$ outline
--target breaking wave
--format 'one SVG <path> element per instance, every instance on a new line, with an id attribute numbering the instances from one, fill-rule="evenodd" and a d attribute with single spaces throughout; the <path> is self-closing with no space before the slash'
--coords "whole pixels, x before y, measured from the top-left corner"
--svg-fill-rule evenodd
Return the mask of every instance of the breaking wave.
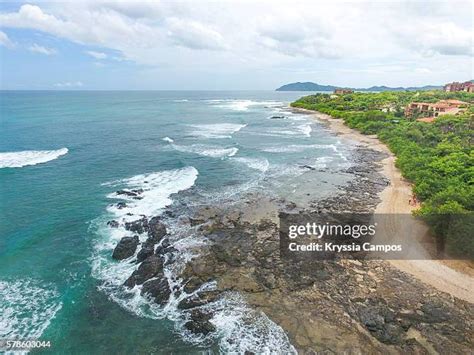
<path id="1" fill-rule="evenodd" d="M 8 152 L 0 153 L 0 168 L 15 168 L 27 166 L 31 165 L 35 165 L 48 162 L 68 153 L 68 148 L 63 148 L 56 150 L 34 151 L 35 150 L 30 151 Z"/>
<path id="2" fill-rule="evenodd" d="M 199 144 L 187 146 L 177 145 L 172 144 L 172 147 L 176 150 L 182 152 L 197 154 L 202 156 L 206 156 L 216 158 L 232 157 L 238 152 L 238 148 L 234 147 L 227 148 L 223 148 L 214 146 L 200 145 Z"/>
<path id="3" fill-rule="evenodd" d="M 215 124 L 193 124 L 188 126 L 193 128 L 192 135 L 198 137 L 214 139 L 225 138 L 232 138 L 232 134 L 233 134 L 239 131 L 248 125 L 244 124 L 221 123 Z"/>
<path id="4" fill-rule="evenodd" d="M 138 189 L 143 190 L 140 195 L 140 199 L 129 197 L 115 193 L 108 195 L 109 198 L 121 199 L 126 201 L 126 206 L 120 207 L 113 205 L 109 206 L 108 211 L 112 213 L 117 217 L 121 217 L 129 220 L 133 220 L 138 218 L 142 215 L 152 216 L 158 214 L 164 208 L 172 203 L 171 195 L 180 191 L 188 189 L 194 185 L 198 175 L 198 171 L 193 167 L 187 167 L 182 169 L 170 170 L 146 174 L 137 175 L 131 178 L 116 181 L 108 184 L 116 185 L 120 185 L 127 189 Z"/>

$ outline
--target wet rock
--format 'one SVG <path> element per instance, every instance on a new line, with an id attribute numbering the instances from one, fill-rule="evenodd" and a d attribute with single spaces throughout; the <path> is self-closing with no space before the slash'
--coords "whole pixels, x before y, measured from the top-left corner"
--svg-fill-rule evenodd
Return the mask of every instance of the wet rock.
<path id="1" fill-rule="evenodd" d="M 151 296 L 156 303 L 160 305 L 166 304 L 169 299 L 171 292 L 168 281 L 163 274 L 160 274 L 159 277 L 145 282 L 143 285 L 141 292 L 142 295 L 147 295 Z"/>
<path id="2" fill-rule="evenodd" d="M 124 195 L 130 197 L 135 197 L 139 194 L 138 193 L 139 190 L 119 190 L 115 192 L 117 193 L 115 194 L 120 195 Z M 144 191 L 142 189 L 140 193 Z"/>
<path id="3" fill-rule="evenodd" d="M 156 244 L 157 243 L 167 234 L 167 230 L 165 225 L 160 221 L 159 217 L 154 217 L 149 220 L 147 225 L 148 227 L 148 231 L 149 237 L 153 238 L 150 241 Z"/>
<path id="4" fill-rule="evenodd" d="M 182 310 L 195 308 L 201 306 L 205 305 L 207 303 L 206 301 L 199 298 L 186 298 L 188 299 L 184 299 L 178 304 L 177 308 Z"/>
<path id="5" fill-rule="evenodd" d="M 140 250 L 137 255 L 137 262 L 139 263 L 146 259 L 152 255 L 154 254 L 154 245 L 150 244 L 148 244 L 145 242 Z"/>
<path id="6" fill-rule="evenodd" d="M 203 282 L 197 278 L 194 277 L 189 280 L 188 280 L 184 286 L 184 291 L 187 293 L 192 293 L 197 290 L 201 286 Z"/>
<path id="7" fill-rule="evenodd" d="M 141 217 L 143 218 L 130 222 L 126 222 L 125 225 L 125 229 L 126 229 L 135 233 L 141 234 L 148 230 L 148 221 L 145 217 Z"/>
<path id="8" fill-rule="evenodd" d="M 140 265 L 125 282 L 126 287 L 134 287 L 135 285 L 139 285 L 163 272 L 163 262 L 162 258 L 156 255 L 152 255 L 143 261 Z"/>
<path id="9" fill-rule="evenodd" d="M 184 326 L 186 329 L 194 333 L 206 335 L 216 330 L 215 326 L 210 322 L 211 317 L 212 319 L 212 314 L 206 313 L 200 310 L 193 310 L 190 314 L 190 320 Z"/>
<path id="10" fill-rule="evenodd" d="M 107 222 L 107 226 L 111 227 L 112 228 L 118 228 L 119 226 L 119 222 L 115 220 L 112 220 Z"/>
<path id="11" fill-rule="evenodd" d="M 138 236 L 133 236 L 135 237 L 123 237 L 119 242 L 115 248 L 113 252 L 112 258 L 118 260 L 122 260 L 130 257 L 133 256 L 135 252 L 139 242 L 139 240 Z"/>
<path id="12" fill-rule="evenodd" d="M 116 205 L 116 206 L 118 209 L 122 209 L 127 207 L 127 204 L 124 202 L 118 202 Z"/>
<path id="13" fill-rule="evenodd" d="M 148 231 L 148 238 L 143 244 L 137 256 L 137 261 L 140 262 L 144 260 L 150 256 L 155 253 L 155 245 L 160 242 L 162 238 L 166 235 L 166 227 L 159 221 L 158 217 L 154 217 L 146 223 L 146 227 Z M 162 240 L 162 246 L 158 247 L 157 254 L 164 254 L 163 249 L 169 247 L 169 242 Z M 137 230 L 141 228 L 140 226 L 136 226 Z M 162 252 L 158 252 L 159 249 Z M 144 231 L 145 227 L 142 228 Z"/>

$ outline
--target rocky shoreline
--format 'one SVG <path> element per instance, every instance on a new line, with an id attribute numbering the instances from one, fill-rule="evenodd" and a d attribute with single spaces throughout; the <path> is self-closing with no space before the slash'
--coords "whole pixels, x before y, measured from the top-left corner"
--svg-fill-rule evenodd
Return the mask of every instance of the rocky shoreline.
<path id="1" fill-rule="evenodd" d="M 212 305 L 238 293 L 255 312 L 262 312 L 284 330 L 294 348 L 289 350 L 301 353 L 426 353 L 468 353 L 472 350 L 473 320 L 474 309 L 471 304 L 451 297 L 422 284 L 383 261 L 335 260 L 330 261 L 302 260 L 289 260 L 280 258 L 278 220 L 279 213 L 296 213 L 306 211 L 329 212 L 372 212 L 380 201 L 378 195 L 390 182 L 379 173 L 379 163 L 386 154 L 360 146 L 352 154 L 352 166 L 345 170 L 354 178 L 332 197 L 313 202 L 303 208 L 295 201 L 276 199 L 254 194 L 242 197 L 241 204 L 226 206 L 203 206 L 196 208 L 172 206 L 161 216 L 145 216 L 124 225 L 125 229 L 137 235 L 121 239 L 113 253 L 113 259 L 137 263 L 137 267 L 124 284 L 125 288 L 141 287 L 141 295 L 160 305 L 175 301 L 183 319 L 183 330 L 203 339 L 211 339 L 216 330 Z M 203 242 L 198 248 L 198 256 L 184 261 L 180 259 L 177 243 L 183 236 L 176 236 L 171 227 L 171 221 Z M 120 221 L 109 221 L 109 228 L 120 228 Z M 140 191 L 120 191 L 126 194 L 133 193 L 135 198 L 140 198 Z M 165 273 L 170 267 L 177 271 L 171 278 Z M 260 350 L 248 348 L 244 351 L 249 354 Z"/>

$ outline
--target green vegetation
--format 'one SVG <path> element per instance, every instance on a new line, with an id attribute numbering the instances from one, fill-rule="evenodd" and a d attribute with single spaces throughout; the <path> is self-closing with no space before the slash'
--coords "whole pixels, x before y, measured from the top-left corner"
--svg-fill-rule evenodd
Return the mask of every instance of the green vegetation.
<path id="1" fill-rule="evenodd" d="M 474 94 L 465 92 L 447 93 L 440 91 L 427 91 L 425 92 L 402 92 L 356 93 L 338 96 L 326 94 L 320 94 L 303 97 L 291 104 L 295 107 L 319 111 L 344 120 L 345 124 L 366 134 L 376 134 L 380 140 L 386 144 L 397 157 L 396 164 L 404 176 L 413 183 L 416 196 L 422 202 L 421 207 L 416 213 L 428 222 L 437 238 L 438 253 L 446 251 L 452 255 L 461 255 L 474 256 L 473 216 L 474 206 L 474 152 L 472 148 L 474 140 Z M 468 102 L 465 112 L 455 116 L 451 115 L 440 116 L 432 123 L 419 122 L 412 118 L 404 118 L 404 107 L 411 102 L 436 102 L 441 99 L 456 99 Z"/>

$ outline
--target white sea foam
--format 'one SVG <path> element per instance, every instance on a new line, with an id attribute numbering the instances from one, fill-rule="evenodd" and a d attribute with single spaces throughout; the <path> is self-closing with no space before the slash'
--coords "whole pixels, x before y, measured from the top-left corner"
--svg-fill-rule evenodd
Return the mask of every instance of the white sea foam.
<path id="1" fill-rule="evenodd" d="M 68 148 L 62 148 L 57 150 L 41 151 L 29 151 L 7 152 L 0 153 L 0 168 L 14 168 L 27 166 L 31 165 L 35 165 L 48 162 L 68 153 Z"/>
<path id="2" fill-rule="evenodd" d="M 297 128 L 304 136 L 309 137 L 311 136 L 312 128 L 311 123 L 309 123 L 302 125 L 298 125 Z"/>
<path id="3" fill-rule="evenodd" d="M 112 261 L 110 256 L 118 241 L 125 236 L 135 235 L 123 227 L 123 222 L 139 218 L 143 215 L 149 217 L 159 215 L 165 207 L 172 203 L 171 195 L 190 188 L 194 184 L 199 172 L 193 167 L 188 167 L 181 169 L 171 170 L 135 176 L 129 179 L 117 180 L 105 186 L 118 186 L 129 189 L 143 189 L 140 200 L 135 200 L 124 195 L 110 194 L 108 198 L 119 198 L 125 201 L 127 206 L 121 209 L 114 207 L 108 207 L 109 213 L 95 221 L 91 226 L 95 231 L 98 237 L 94 246 L 94 254 L 92 258 L 92 275 L 103 282 L 99 288 L 105 292 L 122 307 L 140 316 L 157 319 L 170 316 L 171 309 L 164 309 L 155 303 L 148 300 L 140 295 L 141 286 L 137 286 L 132 289 L 124 288 L 123 284 L 131 274 L 139 265 L 129 261 L 137 256 L 118 262 Z M 186 252 L 178 243 L 175 247 L 180 251 L 179 257 L 184 263 L 194 256 L 191 252 Z M 110 217 L 120 221 L 120 226 L 116 228 L 109 228 L 105 223 Z M 147 235 L 139 235 L 142 242 L 146 239 Z M 189 239 L 187 245 L 193 248 L 193 244 Z M 202 240 L 195 243 L 202 244 Z M 165 270 L 165 274 L 172 272 Z"/>
<path id="4" fill-rule="evenodd" d="M 173 102 L 187 102 L 190 100 L 186 99 L 177 99 L 173 100 Z"/>
<path id="5" fill-rule="evenodd" d="M 223 148 L 215 146 L 202 145 L 198 144 L 188 146 L 178 145 L 173 144 L 172 147 L 178 151 L 190 153 L 216 158 L 232 157 L 238 152 L 238 148 L 234 147 L 227 148 Z"/>
<path id="6" fill-rule="evenodd" d="M 198 175 L 198 171 L 193 167 L 187 167 L 181 169 L 158 172 L 147 174 L 138 175 L 128 179 L 117 181 L 114 184 L 121 184 L 123 187 L 131 189 L 143 189 L 143 193 L 140 194 L 141 199 L 139 200 L 122 195 L 110 194 L 108 198 L 117 198 L 126 200 L 127 207 L 119 209 L 116 205 L 112 205 L 107 209 L 117 217 L 121 217 L 128 220 L 136 219 L 141 215 L 152 216 L 158 214 L 164 208 L 172 203 L 171 195 L 180 191 L 188 189 L 194 185 Z M 130 212 L 134 216 L 129 216 Z"/>
<path id="7" fill-rule="evenodd" d="M 20 279 L 13 281 L 0 281 L 0 339 L 38 339 L 50 323 L 62 306 L 59 293 L 55 289 L 54 285 L 48 284 L 43 284 L 37 281 L 28 279 Z"/>
<path id="8" fill-rule="evenodd" d="M 219 343 L 220 351 L 223 353 L 243 354 L 247 351 L 260 354 L 272 354 L 276 353 L 287 354 L 297 354 L 296 350 L 291 344 L 287 336 L 282 328 L 268 318 L 263 312 L 257 311 L 248 306 L 242 297 L 236 293 L 230 293 L 217 302 L 206 306 L 213 311 L 214 315 L 211 321 L 217 328 L 220 340 Z"/>
<path id="9" fill-rule="evenodd" d="M 174 141 L 172 138 L 168 137 L 164 137 L 162 140 L 169 143 L 173 143 Z"/>
<path id="10" fill-rule="evenodd" d="M 221 123 L 214 124 L 193 124 L 187 125 L 193 128 L 192 135 L 200 137 L 212 139 L 227 138 L 231 138 L 233 134 L 239 131 L 247 125 L 245 124 Z"/>
<path id="11" fill-rule="evenodd" d="M 298 145 L 293 144 L 293 145 L 271 147 L 263 148 L 262 151 L 273 153 L 286 153 L 301 152 L 305 150 L 312 149 L 327 149 L 335 151 L 333 152 L 338 152 L 336 146 L 332 144 L 326 144 L 328 145 L 320 144 Z"/>
<path id="12" fill-rule="evenodd" d="M 282 106 L 282 102 L 276 101 L 261 101 L 245 100 L 229 99 L 224 100 L 206 100 L 217 107 L 237 111 L 247 111 L 250 107 L 255 106 L 275 107 Z"/>
<path id="13" fill-rule="evenodd" d="M 178 277 L 188 262 L 198 256 L 202 246 L 208 243 L 204 237 L 194 234 L 194 228 L 171 223 L 167 225 L 169 239 L 176 250 L 173 254 L 173 263 L 164 263 L 164 275 L 172 291 L 169 301 L 163 307 L 140 295 L 142 286 L 136 286 L 130 290 L 122 285 L 138 266 L 133 260 L 137 255 L 119 262 L 113 261 L 110 256 L 118 240 L 124 236 L 130 236 L 134 234 L 124 229 L 123 224 L 117 228 L 108 228 L 104 223 L 110 215 L 98 219 L 96 224 L 98 239 L 94 248 L 95 253 L 92 259 L 92 275 L 103 282 L 98 287 L 123 308 L 141 317 L 156 319 L 167 318 L 174 321 L 176 331 L 182 335 L 185 340 L 200 345 L 217 340 L 222 352 L 229 353 L 237 352 L 242 353 L 246 350 L 269 354 L 275 352 L 296 353 L 283 330 L 263 313 L 254 310 L 246 304 L 243 298 L 236 294 L 228 294 L 218 301 L 207 304 L 201 307 L 213 312 L 212 322 L 216 327 L 216 332 L 203 336 L 190 333 L 184 326 L 188 320 L 187 312 L 179 309 L 178 304 L 183 300 L 205 290 L 213 290 L 217 287 L 214 281 L 206 283 L 192 293 L 185 293 L 183 281 Z M 167 196 L 191 184 L 178 183 L 179 189 L 175 184 L 180 175 L 198 175 L 194 168 L 186 168 L 175 171 L 136 176 L 132 178 L 113 182 L 109 185 L 119 185 L 128 189 L 143 188 L 145 194 L 149 184 L 165 191 Z M 264 170 L 265 161 L 253 160 L 239 162 L 255 166 L 256 170 Z M 159 206 L 163 206 L 167 203 L 162 199 L 157 200 Z M 144 213 L 149 217 L 157 214 L 156 211 Z M 132 206 L 123 208 L 127 212 L 134 211 Z M 120 198 L 125 196 L 112 194 L 108 197 Z M 142 241 L 147 236 L 139 236 Z M 143 203 L 144 199 L 135 202 Z M 161 174 L 159 178 L 153 174 Z M 189 181 L 187 176 L 183 181 Z"/>
<path id="14" fill-rule="evenodd" d="M 234 161 L 247 165 L 249 168 L 261 171 L 261 172 L 265 172 L 269 169 L 269 165 L 270 165 L 268 160 L 264 158 L 255 158 L 241 157 L 237 157 L 232 159 Z"/>

